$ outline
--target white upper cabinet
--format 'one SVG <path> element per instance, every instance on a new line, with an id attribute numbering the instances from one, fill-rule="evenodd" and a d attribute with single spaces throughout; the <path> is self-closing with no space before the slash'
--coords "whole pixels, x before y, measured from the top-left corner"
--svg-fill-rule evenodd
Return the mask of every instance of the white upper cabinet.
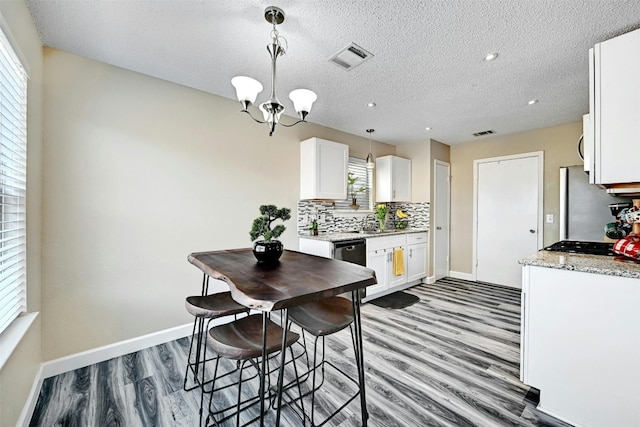
<path id="1" fill-rule="evenodd" d="M 347 178 L 349 149 L 348 145 L 334 142 L 314 137 L 300 142 L 300 196 L 301 200 L 312 199 L 345 200 L 347 196 Z"/>
<path id="2" fill-rule="evenodd" d="M 411 160 L 394 156 L 384 156 L 376 159 L 376 202 L 411 202 Z"/>
<path id="3" fill-rule="evenodd" d="M 640 141 L 640 30 L 636 30 L 598 44 L 590 52 L 590 124 L 593 137 L 592 182 L 598 184 L 640 183 L 640 170 L 633 162 L 634 155 L 638 153 Z"/>

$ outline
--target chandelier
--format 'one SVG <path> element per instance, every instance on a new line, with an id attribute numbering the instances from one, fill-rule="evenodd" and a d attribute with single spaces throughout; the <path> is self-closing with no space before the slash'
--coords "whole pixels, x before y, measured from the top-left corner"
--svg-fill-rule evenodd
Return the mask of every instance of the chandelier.
<path id="1" fill-rule="evenodd" d="M 248 111 L 248 107 L 252 105 L 263 88 L 262 84 L 255 79 L 245 76 L 236 76 L 230 81 L 236 90 L 236 94 L 243 107 L 242 112 L 246 113 L 255 121 L 259 123 L 267 123 L 269 127 L 269 137 L 273 134 L 277 123 L 288 128 L 302 122 L 306 122 L 305 118 L 311 110 L 313 102 L 317 100 L 317 96 L 313 91 L 306 89 L 297 89 L 292 91 L 289 96 L 300 119 L 293 124 L 285 124 L 280 122 L 280 117 L 285 108 L 278 99 L 276 93 L 276 61 L 278 57 L 284 55 L 288 47 L 286 39 L 278 34 L 276 26 L 284 22 L 285 16 L 283 10 L 274 6 L 270 6 L 265 9 L 265 20 L 273 25 L 271 33 L 271 43 L 266 46 L 270 54 L 272 63 L 271 70 L 271 98 L 258 106 L 262 112 L 264 120 L 257 119 Z"/>

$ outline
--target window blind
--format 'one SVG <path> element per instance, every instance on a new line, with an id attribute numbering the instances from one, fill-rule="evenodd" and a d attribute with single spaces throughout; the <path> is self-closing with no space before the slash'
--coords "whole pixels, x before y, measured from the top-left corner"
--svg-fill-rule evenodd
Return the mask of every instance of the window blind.
<path id="1" fill-rule="evenodd" d="M 27 76 L 16 54 L 0 28 L 0 334 L 20 314 L 26 311 L 26 135 Z"/>
<path id="2" fill-rule="evenodd" d="M 353 187 L 358 188 L 363 187 L 367 190 L 357 194 L 357 202 L 362 210 L 368 210 L 372 208 L 371 204 L 372 182 L 372 174 L 371 170 L 366 168 L 366 161 L 363 159 L 353 157 L 349 157 L 348 164 L 348 172 L 358 179 Z M 352 200 L 348 187 L 347 199 L 344 201 L 336 201 L 335 204 L 336 209 L 343 210 L 348 210 Z"/>

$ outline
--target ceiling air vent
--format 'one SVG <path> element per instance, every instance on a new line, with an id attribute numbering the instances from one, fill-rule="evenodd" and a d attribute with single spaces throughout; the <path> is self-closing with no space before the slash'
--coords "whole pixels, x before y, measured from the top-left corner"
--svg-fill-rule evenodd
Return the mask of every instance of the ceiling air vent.
<path id="1" fill-rule="evenodd" d="M 354 43 L 351 43 L 330 58 L 328 60 L 348 71 L 350 71 L 369 59 L 374 56 L 373 54 Z"/>
<path id="2" fill-rule="evenodd" d="M 497 133 L 493 130 L 487 130 L 485 131 L 477 132 L 473 134 L 474 137 L 478 137 L 488 135 Z"/>

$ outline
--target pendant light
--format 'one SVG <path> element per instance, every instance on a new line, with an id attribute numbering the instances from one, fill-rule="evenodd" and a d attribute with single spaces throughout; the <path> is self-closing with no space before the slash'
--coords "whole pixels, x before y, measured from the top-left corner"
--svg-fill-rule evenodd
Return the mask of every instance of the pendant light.
<path id="1" fill-rule="evenodd" d="M 366 168 L 369 169 L 374 169 L 375 167 L 375 160 L 373 155 L 371 151 L 371 133 L 375 132 L 375 130 L 373 129 L 366 129 L 366 131 L 369 135 L 369 139 L 370 147 L 369 153 L 366 159 Z"/>

